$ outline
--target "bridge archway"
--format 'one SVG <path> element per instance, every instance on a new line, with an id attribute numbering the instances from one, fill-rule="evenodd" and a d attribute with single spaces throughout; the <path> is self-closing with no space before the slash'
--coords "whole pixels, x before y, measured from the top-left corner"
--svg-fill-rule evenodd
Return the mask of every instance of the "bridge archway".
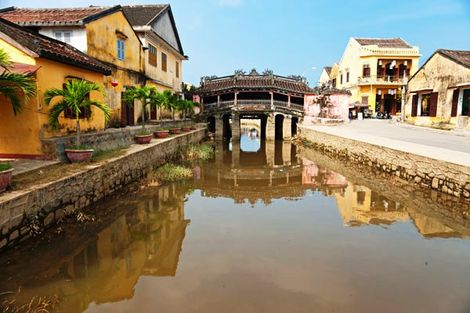
<path id="1" fill-rule="evenodd" d="M 297 117 L 292 117 L 291 122 L 291 137 L 293 137 L 297 135 L 298 127 L 299 118 Z"/>
<path id="2" fill-rule="evenodd" d="M 283 135 L 284 119 L 284 115 L 280 114 L 276 114 L 278 115 L 275 115 L 275 140 L 283 140 Z"/>
<path id="3" fill-rule="evenodd" d="M 212 133 L 215 133 L 216 131 L 216 120 L 215 116 L 209 116 L 207 119 L 208 131 Z"/>

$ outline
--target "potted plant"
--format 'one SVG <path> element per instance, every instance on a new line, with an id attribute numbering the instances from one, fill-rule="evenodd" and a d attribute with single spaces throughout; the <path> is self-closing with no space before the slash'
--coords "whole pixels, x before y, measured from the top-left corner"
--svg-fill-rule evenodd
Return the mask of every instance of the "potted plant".
<path id="1" fill-rule="evenodd" d="M 12 178 L 12 173 L 14 169 L 12 167 L 9 163 L 0 163 L 0 193 L 4 191 L 10 186 Z"/>
<path id="2" fill-rule="evenodd" d="M 69 111 L 75 119 L 76 127 L 76 138 L 75 146 L 65 148 L 66 157 L 73 163 L 88 161 L 90 160 L 94 151 L 91 147 L 82 145 L 80 135 L 81 134 L 80 123 L 80 118 L 86 118 L 90 119 L 92 116 L 92 107 L 97 108 L 104 113 L 106 123 L 110 116 L 110 110 L 106 104 L 95 100 L 90 99 L 90 92 L 101 92 L 101 87 L 96 83 L 78 79 L 72 79 L 65 83 L 63 89 L 52 88 L 45 92 L 45 102 L 47 106 L 53 104 L 49 111 L 49 124 L 54 129 L 59 129 L 59 118 L 62 113 Z"/>
<path id="3" fill-rule="evenodd" d="M 170 134 L 179 134 L 181 133 L 181 129 L 176 127 L 172 127 L 174 128 L 170 128 Z"/>
<path id="4" fill-rule="evenodd" d="M 136 143 L 141 144 L 146 144 L 150 143 L 152 138 L 153 138 L 153 134 L 146 129 L 146 124 L 145 113 L 149 105 L 151 104 L 153 96 L 158 93 L 155 87 L 147 86 L 138 87 L 129 89 L 124 93 L 124 98 L 127 103 L 131 106 L 133 106 L 135 100 L 141 101 L 142 108 L 141 112 L 142 116 L 141 119 L 142 129 L 135 135 L 135 139 Z"/>
<path id="5" fill-rule="evenodd" d="M 154 133 L 154 137 L 157 138 L 167 138 L 169 135 L 169 130 L 163 129 L 164 128 L 161 128 L 157 129 Z"/>

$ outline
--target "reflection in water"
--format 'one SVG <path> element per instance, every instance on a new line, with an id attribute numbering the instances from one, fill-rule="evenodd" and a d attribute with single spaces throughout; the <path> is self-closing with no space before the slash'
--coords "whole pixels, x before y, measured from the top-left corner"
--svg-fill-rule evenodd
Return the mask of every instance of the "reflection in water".
<path id="1" fill-rule="evenodd" d="M 59 312 L 218 312 L 222 311 L 237 312 L 428 312 L 463 312 L 469 302 L 470 275 L 468 246 L 470 231 L 468 203 L 451 207 L 440 206 L 426 198 L 402 196 L 403 191 L 386 184 L 388 190 L 378 189 L 380 183 L 357 184 L 354 178 L 362 173 L 351 174 L 346 170 L 341 174 L 331 169 L 321 156 L 297 154 L 297 148 L 289 142 L 262 142 L 248 128 L 239 142 L 218 144 L 215 160 L 200 167 L 193 182 L 144 189 L 136 194 L 113 199 L 96 209 L 113 208 L 117 215 L 94 230 L 68 232 L 52 245 L 42 245 L 31 251 L 13 251 L 0 258 L 0 291 L 22 289 L 18 301 L 26 301 L 33 296 L 58 294 L 61 300 Z M 459 241 L 424 240 L 428 238 L 465 238 Z M 440 288 L 453 299 L 439 299 Z M 27 261 L 33 257 L 35 266 L 30 266 Z"/>

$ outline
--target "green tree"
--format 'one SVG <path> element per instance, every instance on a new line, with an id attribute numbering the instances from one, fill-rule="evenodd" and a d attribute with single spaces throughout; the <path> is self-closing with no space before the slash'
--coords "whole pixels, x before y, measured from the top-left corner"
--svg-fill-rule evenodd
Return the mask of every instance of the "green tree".
<path id="1" fill-rule="evenodd" d="M 104 113 L 105 121 L 108 122 L 110 115 L 110 110 L 108 106 L 101 102 L 90 99 L 90 94 L 92 91 L 101 92 L 101 87 L 96 83 L 76 79 L 66 82 L 63 89 L 52 88 L 45 92 L 45 102 L 49 107 L 54 99 L 58 99 L 52 106 L 49 112 L 49 124 L 54 129 L 59 129 L 59 115 L 70 109 L 76 121 L 76 144 L 77 148 L 81 146 L 80 135 L 80 115 L 83 111 L 87 118 L 91 118 L 92 111 L 91 108 L 96 107 Z"/>
<path id="2" fill-rule="evenodd" d="M 138 87 L 126 90 L 124 94 L 124 98 L 127 103 L 131 106 L 133 106 L 135 100 L 141 101 L 142 109 L 141 115 L 142 117 L 142 128 L 145 132 L 145 124 L 146 122 L 145 117 L 145 113 L 149 105 L 151 104 L 152 98 L 158 92 L 155 87 L 147 86 L 141 86 L 143 87 Z"/>
<path id="3" fill-rule="evenodd" d="M 25 101 L 36 94 L 36 85 L 34 77 L 32 75 L 28 75 L 10 72 L 11 64 L 9 56 L 4 50 L 0 49 L 0 94 L 4 96 L 12 106 L 15 115 L 21 112 Z"/>

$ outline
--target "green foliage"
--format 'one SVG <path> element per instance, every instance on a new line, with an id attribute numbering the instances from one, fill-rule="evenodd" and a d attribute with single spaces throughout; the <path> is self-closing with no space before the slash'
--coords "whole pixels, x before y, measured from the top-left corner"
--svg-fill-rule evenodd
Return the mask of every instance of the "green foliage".
<path id="1" fill-rule="evenodd" d="M 18 73 L 14 73 L 9 70 L 11 63 L 9 56 L 4 50 L 0 49 L 0 94 L 4 96 L 12 106 L 15 115 L 21 112 L 25 101 L 36 94 L 36 83 L 34 77 L 31 75 L 27 75 Z"/>
<path id="2" fill-rule="evenodd" d="M 76 145 L 68 147 L 65 149 L 76 150 L 88 150 L 92 149 L 92 147 L 87 145 Z"/>
<path id="3" fill-rule="evenodd" d="M 169 163 L 168 163 L 156 169 L 156 175 L 159 180 L 168 182 L 172 182 L 191 178 L 193 175 L 191 169 L 182 166 Z"/>
<path id="4" fill-rule="evenodd" d="M 140 130 L 135 134 L 138 136 L 147 136 L 152 134 L 151 132 L 146 129 L 142 129 Z"/>
<path id="5" fill-rule="evenodd" d="M 88 118 L 91 118 L 92 111 L 91 108 L 95 107 L 104 113 L 105 121 L 108 122 L 110 115 L 110 109 L 106 104 L 90 99 L 90 94 L 92 91 L 101 92 L 101 87 L 95 83 L 77 79 L 73 79 L 66 82 L 63 89 L 53 88 L 50 89 L 45 92 L 44 97 L 45 103 L 49 106 L 54 102 L 49 113 L 49 124 L 54 129 L 59 129 L 59 118 L 61 114 L 67 110 L 71 111 L 75 117 L 76 121 L 76 127 L 77 139 L 76 145 L 80 147 L 80 113 L 83 111 L 88 113 Z"/>
<path id="6" fill-rule="evenodd" d="M 8 170 L 12 168 L 11 164 L 7 163 L 0 163 L 0 172 Z"/>
<path id="7" fill-rule="evenodd" d="M 215 151 L 213 146 L 209 144 L 191 144 L 189 145 L 183 149 L 182 153 L 182 157 L 183 159 L 188 161 L 205 160 L 210 160 L 214 155 Z"/>

